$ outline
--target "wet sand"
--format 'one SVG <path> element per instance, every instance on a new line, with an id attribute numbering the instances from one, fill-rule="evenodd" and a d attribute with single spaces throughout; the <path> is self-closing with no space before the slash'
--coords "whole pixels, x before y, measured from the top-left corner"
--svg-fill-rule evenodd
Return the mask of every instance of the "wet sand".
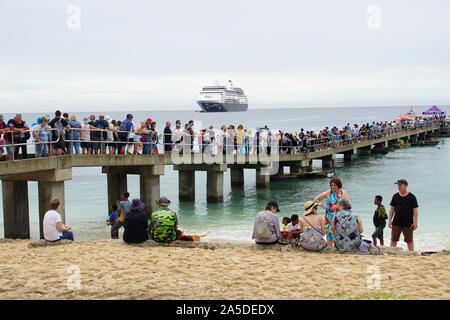
<path id="1" fill-rule="evenodd" d="M 132 246 L 117 242 L 76 243 L 49 247 L 28 248 L 29 240 L 17 240 L 0 244 L 0 299 L 339 299 L 362 298 L 442 299 L 450 299 L 450 255 L 415 256 L 387 255 L 374 256 L 368 255 L 329 254 L 305 252 L 286 252 L 240 248 L 209 250 L 194 248 L 164 247 L 146 247 Z M 379 271 L 380 276 L 378 289 L 375 275 Z"/>

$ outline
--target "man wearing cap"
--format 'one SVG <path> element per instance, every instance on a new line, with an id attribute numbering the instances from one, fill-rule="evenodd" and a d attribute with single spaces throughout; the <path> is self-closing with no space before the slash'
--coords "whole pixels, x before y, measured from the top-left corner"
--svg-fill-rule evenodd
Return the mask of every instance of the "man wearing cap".
<path id="1" fill-rule="evenodd" d="M 276 244 L 281 237 L 279 216 L 278 218 L 277 212 L 280 212 L 277 202 L 272 200 L 267 203 L 265 210 L 258 213 L 255 218 L 255 223 L 254 225 L 252 239 L 254 239 L 257 244 Z M 261 229 L 258 227 L 265 224 L 268 231 L 268 234 L 264 236 L 261 235 Z"/>
<path id="2" fill-rule="evenodd" d="M 148 231 L 152 238 L 156 241 L 162 243 L 167 243 L 171 242 L 175 240 L 182 235 L 182 230 L 177 229 L 178 225 L 178 219 L 176 213 L 169 209 L 170 201 L 166 197 L 162 197 L 155 202 L 160 206 L 158 210 L 152 213 L 150 222 L 148 226 Z"/>
<path id="3" fill-rule="evenodd" d="M 394 195 L 390 203 L 389 220 L 389 227 L 392 228 L 391 237 L 391 247 L 396 247 L 398 240 L 399 242 L 400 233 L 403 233 L 404 240 L 407 244 L 409 250 L 414 252 L 413 232 L 418 226 L 418 205 L 416 197 L 411 193 L 407 191 L 408 182 L 404 179 L 400 179 L 394 184 L 397 184 L 399 192 Z"/>

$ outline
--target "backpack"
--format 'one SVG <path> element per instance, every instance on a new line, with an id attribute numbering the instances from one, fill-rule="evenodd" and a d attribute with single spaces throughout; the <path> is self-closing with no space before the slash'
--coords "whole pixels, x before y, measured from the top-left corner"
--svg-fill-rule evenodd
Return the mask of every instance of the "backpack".
<path id="1" fill-rule="evenodd" d="M 121 124 L 118 130 L 119 131 L 118 134 L 120 140 L 124 140 L 128 139 L 129 135 L 129 133 L 127 127 L 127 122 L 128 124 L 129 120 L 124 120 Z"/>
<path id="2" fill-rule="evenodd" d="M 64 127 L 62 123 L 62 119 L 60 117 L 59 120 L 54 123 L 54 129 L 57 129 L 60 135 L 63 133 L 64 129 Z"/>
<path id="3" fill-rule="evenodd" d="M 266 239 L 271 237 L 273 235 L 272 234 L 269 229 L 269 225 L 268 224 L 264 219 L 265 213 L 263 216 L 259 216 L 255 221 L 254 230 L 254 234 L 255 238 Z"/>

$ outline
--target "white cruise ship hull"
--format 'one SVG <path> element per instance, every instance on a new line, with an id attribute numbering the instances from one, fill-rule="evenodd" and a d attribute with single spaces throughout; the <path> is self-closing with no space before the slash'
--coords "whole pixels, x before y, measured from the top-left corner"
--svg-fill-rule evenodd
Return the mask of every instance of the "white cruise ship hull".
<path id="1" fill-rule="evenodd" d="M 248 104 L 232 103 L 224 103 L 209 101 L 197 101 L 203 112 L 232 112 L 247 111 L 248 107 Z"/>

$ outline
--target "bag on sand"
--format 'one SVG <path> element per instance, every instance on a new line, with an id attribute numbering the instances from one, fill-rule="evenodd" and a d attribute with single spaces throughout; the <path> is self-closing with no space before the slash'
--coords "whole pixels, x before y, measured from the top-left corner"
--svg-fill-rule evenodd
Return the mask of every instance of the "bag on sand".
<path id="1" fill-rule="evenodd" d="M 260 216 L 255 222 L 255 236 L 256 238 L 265 239 L 269 238 L 273 235 L 272 234 L 269 229 L 268 224 L 263 218 L 263 216 Z"/>

